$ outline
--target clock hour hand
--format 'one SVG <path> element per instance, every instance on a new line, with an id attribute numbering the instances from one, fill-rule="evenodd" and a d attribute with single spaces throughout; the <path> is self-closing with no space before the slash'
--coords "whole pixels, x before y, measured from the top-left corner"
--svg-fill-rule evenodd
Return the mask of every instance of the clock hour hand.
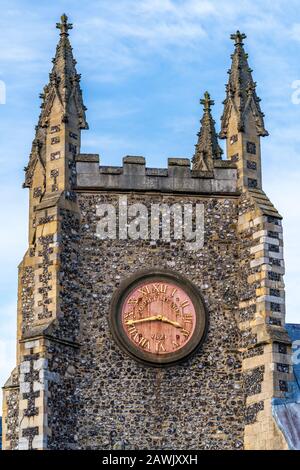
<path id="1" fill-rule="evenodd" d="M 175 321 L 173 321 L 169 319 L 166 317 L 162 316 L 161 319 L 162 322 L 168 323 L 176 327 L 177 328 L 182 328 L 182 325 L 179 323 Z"/>

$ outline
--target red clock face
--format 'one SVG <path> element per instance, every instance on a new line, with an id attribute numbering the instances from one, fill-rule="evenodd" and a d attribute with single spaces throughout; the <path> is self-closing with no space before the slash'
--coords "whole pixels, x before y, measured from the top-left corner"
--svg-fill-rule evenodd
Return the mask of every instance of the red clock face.
<path id="1" fill-rule="evenodd" d="M 173 283 L 164 281 L 152 282 L 147 281 L 132 289 L 125 300 L 122 307 L 122 326 L 127 335 L 128 340 L 132 342 L 134 346 L 144 351 L 159 355 L 164 355 L 179 350 L 187 343 L 194 333 L 196 321 L 195 307 L 189 295 L 180 287 Z"/>
<path id="2" fill-rule="evenodd" d="M 113 336 L 123 350 L 136 359 L 154 366 L 170 365 L 182 360 L 189 356 L 198 349 L 204 338 L 207 325 L 207 317 L 203 301 L 197 288 L 185 278 L 173 272 L 157 269 L 153 271 L 144 271 L 124 281 L 113 297 L 111 308 L 110 321 Z"/>

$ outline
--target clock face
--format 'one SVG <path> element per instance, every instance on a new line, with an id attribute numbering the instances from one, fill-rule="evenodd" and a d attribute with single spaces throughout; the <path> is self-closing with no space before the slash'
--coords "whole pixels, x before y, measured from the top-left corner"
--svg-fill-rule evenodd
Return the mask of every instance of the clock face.
<path id="1" fill-rule="evenodd" d="M 162 270 L 141 272 L 123 283 L 115 294 L 113 299 L 110 320 L 113 335 L 119 344 L 128 354 L 134 358 L 153 365 L 163 365 L 172 364 L 185 358 L 195 351 L 203 339 L 207 323 L 204 305 L 199 292 L 195 286 L 178 274 Z"/>

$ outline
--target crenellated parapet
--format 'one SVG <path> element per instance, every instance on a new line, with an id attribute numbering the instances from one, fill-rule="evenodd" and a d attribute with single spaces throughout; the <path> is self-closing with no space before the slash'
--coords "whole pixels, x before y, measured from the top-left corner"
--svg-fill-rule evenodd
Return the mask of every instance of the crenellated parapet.
<path id="1" fill-rule="evenodd" d="M 123 158 L 123 167 L 107 166 L 99 166 L 99 155 L 79 154 L 76 158 L 77 190 L 84 190 L 89 188 L 115 190 L 113 189 L 124 190 L 178 192 L 180 193 L 188 192 L 197 194 L 206 193 L 237 193 L 236 176 L 236 164 L 229 161 L 215 160 L 210 171 L 191 170 L 191 163 L 189 159 L 185 158 L 168 158 L 168 168 L 148 168 L 144 157 L 128 156 Z"/>

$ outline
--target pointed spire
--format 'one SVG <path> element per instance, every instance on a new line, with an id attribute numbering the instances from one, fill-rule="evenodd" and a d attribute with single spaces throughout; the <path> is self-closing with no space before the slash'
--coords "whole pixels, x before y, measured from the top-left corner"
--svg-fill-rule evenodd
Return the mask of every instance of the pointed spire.
<path id="1" fill-rule="evenodd" d="M 42 101 L 41 106 L 41 110 L 34 140 L 28 166 L 25 169 L 25 180 L 24 187 L 31 187 L 32 175 L 37 159 L 39 159 L 45 168 L 46 160 L 46 136 L 49 126 L 51 110 L 56 99 L 59 101 L 59 112 L 61 123 L 67 123 L 72 115 L 72 121 L 76 120 L 78 129 L 88 129 L 85 113 L 86 109 L 83 102 L 80 81 L 81 76 L 76 72 L 76 62 L 73 56 L 72 48 L 69 39 L 69 35 L 68 31 L 73 28 L 72 24 L 68 23 L 68 18 L 64 13 L 61 17 L 61 22 L 56 24 L 56 28 L 60 29 L 60 36 L 53 62 L 52 72 L 49 75 L 49 83 L 44 87 L 43 92 L 39 95 Z M 39 151 L 37 153 L 37 142 Z"/>
<path id="2" fill-rule="evenodd" d="M 72 24 L 68 23 L 68 18 L 64 13 L 61 17 L 61 23 L 56 23 L 56 28 L 60 29 L 60 39 L 56 49 L 56 54 L 53 60 L 53 67 L 49 77 L 49 84 L 45 86 L 43 94 L 40 95 L 43 101 L 41 105 L 42 111 L 40 118 L 40 125 L 44 126 L 47 125 L 47 118 L 51 110 L 52 104 L 55 96 L 57 96 L 61 104 L 63 113 L 62 118 L 62 122 L 67 122 L 69 113 L 68 106 L 71 95 L 75 98 L 77 114 L 80 122 L 80 129 L 87 129 L 88 127 L 85 116 L 86 107 L 84 105 L 82 99 L 82 93 L 80 87 L 80 80 L 81 76 L 76 72 L 76 62 L 73 56 L 72 48 L 69 39 L 69 35 L 68 31 L 73 28 Z"/>
<path id="3" fill-rule="evenodd" d="M 248 54 L 246 54 L 243 45 L 243 41 L 247 36 L 239 31 L 230 36 L 235 43 L 235 50 L 231 57 L 232 61 L 231 69 L 228 71 L 229 75 L 229 80 L 226 89 L 226 98 L 224 102 L 224 111 L 221 120 L 221 129 L 220 138 L 227 138 L 229 120 L 233 109 L 236 114 L 237 120 L 237 132 L 245 132 L 245 119 L 248 112 L 251 112 L 254 116 L 257 134 L 259 136 L 267 136 L 268 134 L 264 125 L 264 117 L 259 104 L 260 100 L 256 93 L 256 84 L 253 80 L 252 75 L 252 71 L 248 64 Z"/>
<path id="4" fill-rule="evenodd" d="M 195 153 L 192 160 L 193 166 L 193 170 L 210 171 L 213 169 L 213 160 L 220 160 L 222 156 L 222 150 L 218 143 L 218 138 L 215 129 L 215 122 L 212 117 L 211 112 L 211 106 L 214 105 L 214 101 L 210 99 L 210 94 L 206 91 L 204 94 L 204 99 L 200 99 L 200 104 L 203 105 L 203 116 L 201 120 L 201 128 L 198 134 L 198 142 L 195 148 Z"/>

